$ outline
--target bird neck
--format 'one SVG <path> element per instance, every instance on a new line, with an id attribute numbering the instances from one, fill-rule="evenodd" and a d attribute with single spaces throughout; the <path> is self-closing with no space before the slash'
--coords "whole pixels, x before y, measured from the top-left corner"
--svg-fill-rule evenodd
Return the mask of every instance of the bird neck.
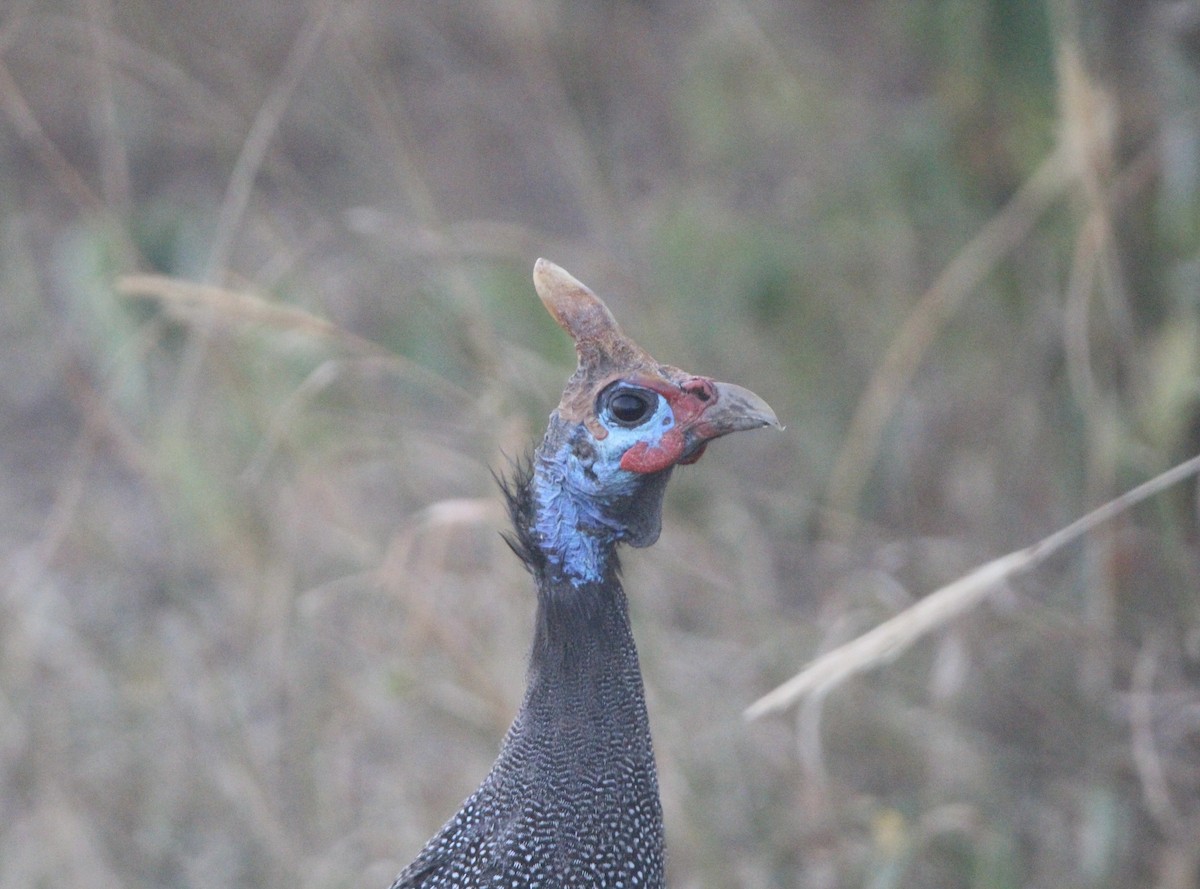
<path id="1" fill-rule="evenodd" d="M 615 549 L 622 533 L 613 529 L 593 503 L 564 476 L 565 460 L 553 458 L 564 449 L 547 447 L 545 442 L 530 465 L 519 467 L 516 477 L 504 488 L 515 531 L 508 541 L 536 578 L 538 595 L 537 618 L 524 703 L 513 731 L 513 741 L 558 735 L 565 726 L 586 723 L 594 727 L 594 733 L 584 736 L 589 743 L 619 736 L 624 744 L 640 737 L 642 758 L 651 773 L 653 769 L 642 681 Z"/>
<path id="2" fill-rule="evenodd" d="M 652 776 L 654 768 L 641 670 L 630 626 L 625 595 L 613 570 L 602 583 L 579 586 L 563 580 L 559 589 L 544 589 L 548 581 L 540 581 L 537 619 L 527 678 L 527 686 L 516 732 L 540 746 L 561 751 L 564 776 L 569 777 L 580 762 L 595 770 L 601 762 L 623 757 Z"/>
<path id="3" fill-rule="evenodd" d="M 533 839 L 548 837 L 549 851 L 538 845 L 536 861 L 553 875 L 544 885 L 567 885 L 567 874 L 593 869 L 600 855 L 625 877 L 619 885 L 662 886 L 664 836 L 657 778 L 641 674 L 615 551 L 620 536 L 588 524 L 594 517 L 580 492 L 570 491 L 543 456 L 557 451 L 543 445 L 532 464 L 518 467 L 516 477 L 504 486 L 515 531 L 507 540 L 536 578 L 538 594 L 537 616 L 524 699 L 495 764 L 468 808 L 489 813 L 499 826 L 521 823 Z M 650 540 L 649 522 L 642 520 L 628 540 Z"/>
<path id="4" fill-rule="evenodd" d="M 638 680 L 638 694 L 642 693 L 636 651 L 629 620 L 627 600 L 614 567 L 602 582 L 579 585 L 570 580 L 547 578 L 539 580 L 537 616 L 531 657 L 530 682 L 546 683 L 548 678 L 558 688 L 567 687 L 577 675 L 587 684 L 591 673 L 603 677 L 606 671 L 632 669 Z"/>
<path id="5" fill-rule="evenodd" d="M 547 582 L 551 587 L 562 581 L 576 588 L 601 583 L 617 564 L 615 549 L 622 536 L 621 528 L 607 519 L 600 502 L 581 492 L 576 464 L 557 455 L 539 452 L 536 456 L 529 492 L 533 507 L 533 538 L 544 559 Z"/>

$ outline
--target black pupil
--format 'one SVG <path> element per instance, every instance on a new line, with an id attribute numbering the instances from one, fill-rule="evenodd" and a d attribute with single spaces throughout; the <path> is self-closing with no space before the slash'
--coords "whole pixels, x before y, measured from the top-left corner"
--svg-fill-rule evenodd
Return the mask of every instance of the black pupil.
<path id="1" fill-rule="evenodd" d="M 622 391 L 613 395 L 609 402 L 609 408 L 612 414 L 618 421 L 626 423 L 636 422 L 643 419 L 649 408 L 649 403 L 645 397 L 634 392 Z"/>

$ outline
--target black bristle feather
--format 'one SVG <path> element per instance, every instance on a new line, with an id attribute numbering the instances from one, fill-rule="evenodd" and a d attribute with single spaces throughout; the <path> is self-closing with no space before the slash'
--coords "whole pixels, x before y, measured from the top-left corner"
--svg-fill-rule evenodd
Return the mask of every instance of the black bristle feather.
<path id="1" fill-rule="evenodd" d="M 518 458 L 509 460 L 509 475 L 501 475 L 493 469 L 490 473 L 503 494 L 513 530 L 500 532 L 503 540 L 535 578 L 542 576 L 546 567 L 546 557 L 538 542 L 534 532 L 535 508 L 532 490 L 533 472 L 533 458 L 530 453 Z M 611 556 L 609 567 L 615 581 L 621 577 L 621 566 L 618 554 L 614 551 Z"/>
<path id="2" fill-rule="evenodd" d="M 531 485 L 533 477 L 532 455 L 527 455 L 510 461 L 509 475 L 503 476 L 493 470 L 492 474 L 503 494 L 513 530 L 500 533 L 502 538 L 531 574 L 538 576 L 544 569 L 546 559 L 534 536 L 534 505 Z"/>

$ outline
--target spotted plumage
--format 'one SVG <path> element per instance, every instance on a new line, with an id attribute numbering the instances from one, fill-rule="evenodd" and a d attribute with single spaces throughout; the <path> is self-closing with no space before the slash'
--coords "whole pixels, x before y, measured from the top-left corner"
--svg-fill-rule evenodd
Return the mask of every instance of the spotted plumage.
<path id="1" fill-rule="evenodd" d="M 779 424 L 767 404 L 747 390 L 660 365 L 622 332 L 600 299 L 559 267 L 540 259 L 534 269 L 535 288 L 549 311 L 575 341 L 579 363 L 532 459 L 504 486 L 514 530 L 508 541 L 535 578 L 538 594 L 537 616 L 524 700 L 486 779 L 394 882 L 391 889 L 474 889 L 478 887 L 624 889 L 657 889 L 665 884 L 663 822 L 642 681 L 615 549 L 620 543 L 649 547 L 659 535 L 662 497 L 673 466 L 698 460 L 707 442 L 731 432 Z"/>

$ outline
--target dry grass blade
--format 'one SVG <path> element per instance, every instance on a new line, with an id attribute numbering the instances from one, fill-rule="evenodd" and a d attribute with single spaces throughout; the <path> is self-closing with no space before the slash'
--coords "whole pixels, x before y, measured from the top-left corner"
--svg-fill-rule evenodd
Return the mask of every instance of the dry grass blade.
<path id="1" fill-rule="evenodd" d="M 105 205 L 101 197 L 88 183 L 85 178 L 44 129 L 13 77 L 7 65 L 0 61 L 0 108 L 18 136 L 45 169 L 54 183 L 80 207 L 100 215 L 105 214 Z"/>
<path id="2" fill-rule="evenodd" d="M 893 659 L 923 636 L 977 605 L 1002 581 L 1045 560 L 1048 556 L 1134 505 L 1191 476 L 1200 473 L 1200 455 L 1177 465 L 1087 514 L 1069 525 L 1033 544 L 989 562 L 967 575 L 939 589 L 884 623 L 851 641 L 819 657 L 797 675 L 753 703 L 744 713 L 749 720 L 790 707 L 808 694 L 825 693 L 852 676 Z"/>
<path id="3" fill-rule="evenodd" d="M 167 276 L 148 274 L 135 274 L 119 277 L 114 286 L 117 293 L 129 299 L 155 299 L 186 324 L 195 321 L 206 324 L 214 321 L 260 326 L 282 332 L 298 333 L 337 344 L 353 353 L 358 360 L 397 368 L 405 375 L 455 403 L 470 402 L 469 394 L 446 378 L 375 342 L 300 308 L 273 303 L 260 296 L 213 285 L 201 284 Z M 327 384 L 330 371 L 324 364 L 316 375 L 319 385 Z"/>
<path id="4" fill-rule="evenodd" d="M 224 321 L 257 324 L 285 331 L 301 332 L 315 337 L 333 340 L 361 352 L 377 355 L 391 355 L 384 348 L 333 323 L 296 307 L 275 304 L 257 296 L 216 286 L 195 283 L 160 275 L 139 274 L 123 276 L 114 284 L 118 293 L 129 298 L 146 298 L 159 300 L 167 307 L 184 316 L 200 312 L 211 312 L 213 318 Z"/>
<path id="5" fill-rule="evenodd" d="M 948 319 L 1007 254 L 1026 238 L 1037 222 L 1073 181 L 1062 149 L 1051 154 L 1001 211 L 991 218 L 971 241 L 964 246 L 929 289 L 921 297 L 894 338 L 857 405 L 835 465 L 831 472 L 825 496 L 824 537 L 844 540 L 852 530 L 857 503 L 879 447 L 885 427 L 902 393 L 907 389 L 929 347 Z"/>
<path id="6" fill-rule="evenodd" d="M 335 12 L 342 7 L 338 4 L 324 1 L 312 11 L 297 37 L 282 69 L 256 116 L 243 144 L 230 178 L 218 218 L 216 236 L 211 249 L 207 278 L 215 281 L 224 276 L 234 244 L 253 192 L 254 182 L 272 139 L 276 133 L 293 95 L 309 63 L 316 53 L 328 24 Z"/>

